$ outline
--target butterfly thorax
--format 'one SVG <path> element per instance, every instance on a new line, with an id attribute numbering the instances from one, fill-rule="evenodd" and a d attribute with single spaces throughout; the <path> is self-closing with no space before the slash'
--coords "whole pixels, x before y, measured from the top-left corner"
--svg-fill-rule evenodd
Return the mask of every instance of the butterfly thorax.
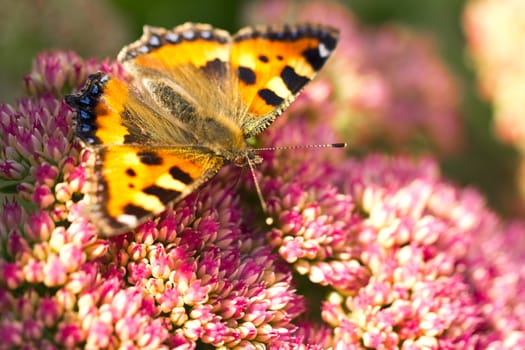
<path id="1" fill-rule="evenodd" d="M 232 119 L 221 116 L 216 114 L 209 117 L 205 117 L 200 120 L 200 122 L 194 125 L 194 134 L 198 140 L 199 145 L 209 148 L 215 155 L 223 157 L 228 161 L 234 162 L 235 159 L 242 155 L 244 157 L 248 149 L 243 132 L 236 123 L 233 122 Z"/>
<path id="2" fill-rule="evenodd" d="M 254 153 L 248 146 L 246 142 L 246 137 L 236 121 L 235 123 L 236 118 L 228 118 L 217 114 L 212 117 L 204 118 L 204 121 L 195 126 L 197 131 L 195 135 L 202 135 L 198 143 L 209 148 L 215 155 L 223 157 L 228 162 L 230 162 L 240 167 L 246 166 L 250 162 L 253 164 L 258 164 L 262 162 L 262 158 Z"/>

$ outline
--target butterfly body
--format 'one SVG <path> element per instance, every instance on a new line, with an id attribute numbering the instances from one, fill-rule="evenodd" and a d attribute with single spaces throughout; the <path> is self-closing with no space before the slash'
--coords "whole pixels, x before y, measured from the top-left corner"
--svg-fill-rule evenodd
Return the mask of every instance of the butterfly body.
<path id="1" fill-rule="evenodd" d="M 262 131 L 275 120 L 319 70 L 335 47 L 338 33 L 332 28 L 309 24 L 273 27 L 268 26 L 248 27 L 231 36 L 225 31 L 203 24 L 186 23 L 170 30 L 145 26 L 143 38 L 121 49 L 118 59 L 128 75 L 127 79 L 99 73 L 92 74 L 81 91 L 66 97 L 66 101 L 75 111 L 75 133 L 85 145 L 93 151 L 95 157 L 87 164 L 89 185 L 87 198 L 93 223 L 102 235 L 114 235 L 135 227 L 153 214 L 161 213 L 167 205 L 181 199 L 217 173 L 224 163 L 231 162 L 240 165 L 259 162 L 260 158 L 251 151 L 246 140 Z"/>

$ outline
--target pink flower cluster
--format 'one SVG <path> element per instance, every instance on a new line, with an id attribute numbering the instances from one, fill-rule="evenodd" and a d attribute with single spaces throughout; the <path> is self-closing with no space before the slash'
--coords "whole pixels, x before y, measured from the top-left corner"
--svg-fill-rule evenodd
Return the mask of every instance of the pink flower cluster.
<path id="1" fill-rule="evenodd" d="M 360 349 L 476 349 L 513 349 L 525 346 L 525 301 L 521 300 L 525 292 L 525 271 L 520 267 L 524 262 L 525 226 L 519 223 L 507 224 L 486 207 L 483 197 L 473 189 L 461 189 L 441 178 L 436 163 L 431 159 L 411 160 L 405 157 L 391 158 L 379 155 L 370 155 L 363 159 L 337 157 L 334 151 L 305 151 L 292 154 L 285 152 L 266 155 L 261 172 L 265 176 L 262 185 L 277 225 L 266 233 L 267 240 L 298 275 L 307 298 L 319 302 L 321 323 L 311 319 L 319 310 L 311 305 L 307 312 L 310 321 L 302 325 L 300 331 L 308 344 L 322 344 L 321 348 Z M 265 140 L 272 145 L 280 144 L 291 134 L 293 139 L 317 142 L 328 135 L 321 126 L 304 124 L 304 115 L 295 114 L 279 127 L 268 131 Z"/>

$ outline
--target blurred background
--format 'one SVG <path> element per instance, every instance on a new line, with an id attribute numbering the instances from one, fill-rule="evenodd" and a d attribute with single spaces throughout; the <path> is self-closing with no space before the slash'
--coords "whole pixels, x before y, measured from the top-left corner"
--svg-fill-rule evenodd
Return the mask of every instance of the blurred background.
<path id="1" fill-rule="evenodd" d="M 525 128 L 524 115 L 525 96 L 523 59 L 525 40 L 525 0 L 481 0 L 477 1 L 441 0 L 407 0 L 399 2 L 388 0 L 342 0 L 338 2 L 306 1 L 253 1 L 231 0 L 174 1 L 162 0 L 143 2 L 128 0 L 22 0 L 18 1 L 0 0 L 0 64 L 2 71 L 0 78 L 1 103 L 11 103 L 24 95 L 24 76 L 30 72 L 34 58 L 40 51 L 59 50 L 72 50 L 82 57 L 115 58 L 121 47 L 141 36 L 143 24 L 170 27 L 187 21 L 204 22 L 235 32 L 242 25 L 277 21 L 314 20 L 342 27 L 341 43 L 333 62 L 329 62 L 326 75 L 336 82 L 330 100 L 338 111 L 335 121 L 340 124 L 341 136 L 351 144 L 351 152 L 360 153 L 372 151 L 432 156 L 439 160 L 444 174 L 454 182 L 479 189 L 486 195 L 490 205 L 505 216 L 522 216 L 524 212 L 521 178 Z"/>

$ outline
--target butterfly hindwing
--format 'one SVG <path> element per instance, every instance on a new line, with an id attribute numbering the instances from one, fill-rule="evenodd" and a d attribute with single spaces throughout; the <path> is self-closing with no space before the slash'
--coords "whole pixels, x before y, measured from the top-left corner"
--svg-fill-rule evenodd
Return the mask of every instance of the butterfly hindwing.
<path id="1" fill-rule="evenodd" d="M 230 57 L 232 69 L 238 76 L 239 90 L 243 104 L 247 106 L 247 115 L 242 126 L 247 136 L 255 135 L 265 129 L 295 98 L 303 88 L 316 74 L 320 70 L 335 48 L 339 32 L 323 25 L 307 24 L 272 26 L 258 26 L 241 29 L 233 38 L 233 43 Z"/>
<path id="2" fill-rule="evenodd" d="M 94 158 L 89 166 L 93 174 L 87 193 L 87 201 L 90 205 L 90 213 L 100 230 L 105 233 L 115 234 L 127 228 L 136 226 L 150 216 L 164 211 L 167 205 L 183 198 L 216 173 L 223 164 L 223 159 L 214 155 L 207 150 L 196 147 L 173 147 L 165 148 L 123 145 L 96 149 Z"/>

